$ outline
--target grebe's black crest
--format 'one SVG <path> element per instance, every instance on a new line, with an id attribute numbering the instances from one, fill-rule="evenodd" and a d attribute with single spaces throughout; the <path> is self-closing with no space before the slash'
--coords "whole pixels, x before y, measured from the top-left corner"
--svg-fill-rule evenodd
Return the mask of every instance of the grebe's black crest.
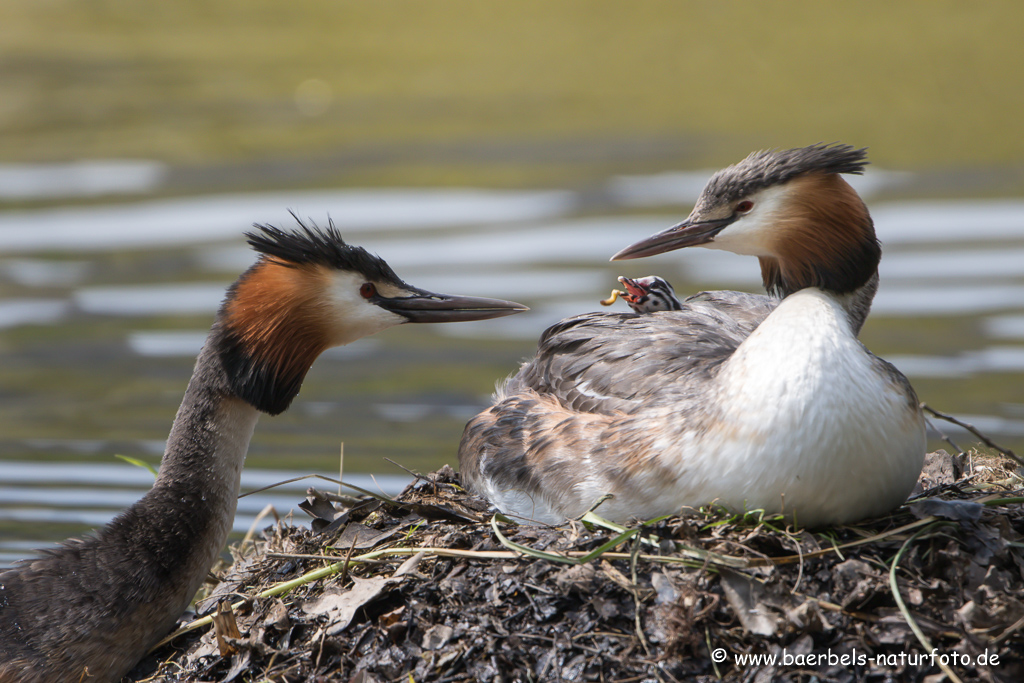
<path id="1" fill-rule="evenodd" d="M 360 272 L 369 280 L 407 286 L 384 260 L 361 247 L 347 244 L 330 218 L 326 228 L 322 228 L 310 219 L 305 224 L 294 212 L 290 212 L 298 224 L 298 230 L 285 231 L 273 226 L 264 224 L 253 224 L 258 231 L 246 233 L 247 241 L 256 251 L 285 265 L 319 265 L 340 270 Z"/>
<path id="2" fill-rule="evenodd" d="M 763 189 L 784 183 L 798 176 L 813 172 L 827 174 L 862 174 L 867 163 L 866 149 L 843 144 L 817 144 L 806 147 L 787 150 L 766 150 L 752 153 L 742 161 L 714 174 L 705 187 L 703 195 L 717 202 L 729 202 Z"/>

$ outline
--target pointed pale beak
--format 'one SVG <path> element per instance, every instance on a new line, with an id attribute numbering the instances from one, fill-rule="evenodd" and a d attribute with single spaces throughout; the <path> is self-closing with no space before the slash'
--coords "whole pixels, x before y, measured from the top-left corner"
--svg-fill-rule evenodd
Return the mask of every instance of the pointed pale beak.
<path id="1" fill-rule="evenodd" d="M 722 219 L 699 221 L 692 221 L 688 219 L 670 228 L 639 241 L 621 250 L 611 257 L 611 261 L 632 259 L 650 256 L 686 247 L 702 245 L 711 242 L 720 231 L 735 220 L 734 216 Z"/>
<path id="2" fill-rule="evenodd" d="M 514 302 L 489 298 L 438 294 L 422 290 L 416 290 L 416 295 L 392 298 L 377 296 L 372 300 L 376 305 L 402 316 L 410 322 L 453 322 L 483 320 L 502 317 L 529 310 L 527 306 Z"/>

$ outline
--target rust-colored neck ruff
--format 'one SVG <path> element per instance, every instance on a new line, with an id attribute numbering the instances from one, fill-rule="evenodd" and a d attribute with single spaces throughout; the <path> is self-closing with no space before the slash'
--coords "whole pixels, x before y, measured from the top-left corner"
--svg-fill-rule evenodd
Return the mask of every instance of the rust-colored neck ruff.
<path id="1" fill-rule="evenodd" d="M 768 292 L 784 297 L 808 286 L 843 294 L 852 293 L 864 286 L 876 274 L 881 252 L 867 208 L 854 190 L 837 174 L 810 174 L 791 181 L 792 191 L 785 218 L 780 219 L 774 257 L 760 257 L 763 283 Z"/>
<path id="2" fill-rule="evenodd" d="M 220 355 L 235 393 L 258 409 L 273 415 L 283 412 L 291 403 L 312 363 L 329 345 L 328 333 L 317 314 L 319 300 L 326 286 L 324 270 L 314 265 L 293 265 L 265 258 L 248 270 L 231 289 L 219 315 Z"/>

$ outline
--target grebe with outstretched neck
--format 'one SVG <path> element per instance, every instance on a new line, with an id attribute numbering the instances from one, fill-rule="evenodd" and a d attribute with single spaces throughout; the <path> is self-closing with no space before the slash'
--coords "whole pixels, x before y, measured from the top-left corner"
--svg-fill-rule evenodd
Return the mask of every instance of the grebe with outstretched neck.
<path id="1" fill-rule="evenodd" d="M 803 148 L 755 153 L 712 176 L 686 221 L 621 250 L 612 260 L 637 258 L 695 245 L 758 256 L 767 296 L 732 292 L 703 292 L 687 299 L 679 311 L 586 314 L 561 321 L 543 333 L 536 356 L 498 389 L 493 406 L 466 425 L 459 453 L 463 482 L 506 513 L 553 524 L 582 514 L 609 493 L 596 512 L 611 519 L 652 518 L 715 502 L 732 509 L 784 513 L 802 525 L 844 524 L 900 506 L 912 489 L 922 466 L 925 447 L 924 419 L 914 390 L 895 367 L 871 354 L 857 339 L 877 287 L 880 249 L 867 207 L 840 174 L 863 172 L 866 152 L 844 145 L 815 145 Z"/>
<path id="2" fill-rule="evenodd" d="M 260 411 L 276 416 L 289 407 L 313 361 L 327 348 L 347 343 L 401 323 L 483 320 L 527 310 L 523 305 L 501 300 L 435 294 L 405 284 L 383 260 L 345 242 L 332 224 L 325 229 L 300 225 L 293 233 L 262 225 L 247 238 L 260 257 L 229 289 L 201 353 L 172 427 L 157 479 L 150 492 L 94 535 L 65 543 L 0 574 L 0 681 L 5 683 L 110 682 L 119 680 L 167 633 L 190 602 L 225 543 L 234 518 L 244 457 Z"/>

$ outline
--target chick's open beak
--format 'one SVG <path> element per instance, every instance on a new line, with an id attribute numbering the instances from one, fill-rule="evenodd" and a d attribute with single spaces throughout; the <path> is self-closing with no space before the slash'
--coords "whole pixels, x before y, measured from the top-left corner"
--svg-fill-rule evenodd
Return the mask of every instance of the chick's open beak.
<path id="1" fill-rule="evenodd" d="M 639 301 L 648 294 L 648 291 L 642 286 L 634 280 L 623 276 L 619 276 L 618 280 L 626 289 L 626 294 L 622 297 L 629 301 L 635 303 Z"/>
<path id="2" fill-rule="evenodd" d="M 632 259 L 655 255 L 684 247 L 695 246 L 711 242 L 720 231 L 735 220 L 734 216 L 721 219 L 697 221 L 686 220 L 670 228 L 639 241 L 621 250 L 611 257 L 611 261 Z"/>
<path id="3" fill-rule="evenodd" d="M 372 301 L 380 307 L 405 317 L 409 322 L 451 322 L 483 320 L 501 317 L 529 310 L 526 306 L 515 302 L 481 297 L 438 294 L 422 290 L 416 290 L 415 295 L 391 298 L 380 296 L 375 297 Z"/>

